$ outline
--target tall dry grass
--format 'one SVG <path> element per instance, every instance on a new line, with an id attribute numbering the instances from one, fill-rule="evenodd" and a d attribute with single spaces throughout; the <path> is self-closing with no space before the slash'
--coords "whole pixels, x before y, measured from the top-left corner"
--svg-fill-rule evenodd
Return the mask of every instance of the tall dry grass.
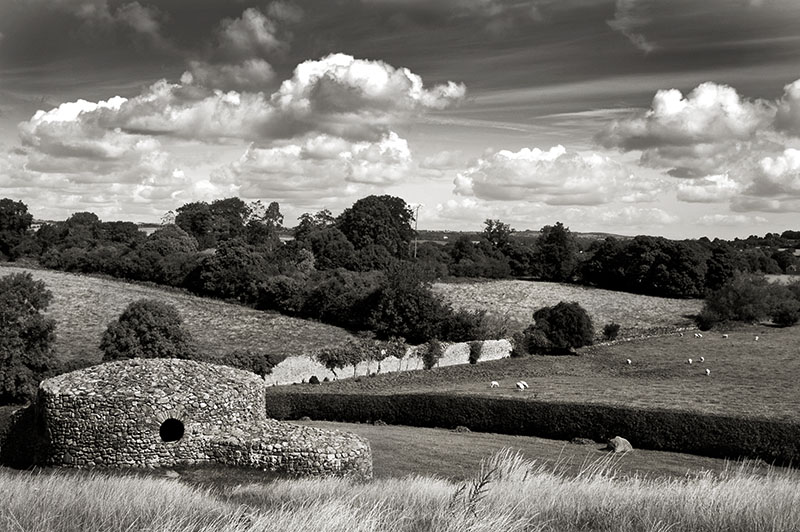
<path id="1" fill-rule="evenodd" d="M 679 479 L 620 478 L 607 460 L 587 464 L 579 474 L 568 476 L 505 450 L 484 462 L 476 478 L 461 484 L 430 477 L 394 478 L 361 483 L 345 479 L 303 479 L 244 485 L 223 492 L 190 487 L 176 480 L 74 473 L 12 473 L 0 470 L 0 529 L 7 531 L 213 531 L 236 532 L 279 531 L 403 532 L 432 531 L 457 532 L 558 531 L 739 532 L 800 530 L 800 474 L 793 472 L 756 473 L 746 466 L 734 466 L 720 474 L 703 473 Z"/>

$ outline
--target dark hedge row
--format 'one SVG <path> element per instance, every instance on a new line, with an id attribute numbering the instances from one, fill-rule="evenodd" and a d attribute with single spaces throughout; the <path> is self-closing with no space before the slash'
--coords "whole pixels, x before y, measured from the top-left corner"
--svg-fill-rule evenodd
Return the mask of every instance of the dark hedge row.
<path id="1" fill-rule="evenodd" d="M 427 427 L 453 428 L 462 425 L 474 431 L 533 436 L 564 440 L 580 437 L 603 441 L 618 435 L 627 438 L 637 448 L 680 452 L 722 458 L 760 458 L 772 463 L 786 465 L 800 460 L 800 424 L 663 410 L 650 410 L 600 405 L 549 403 L 522 399 L 428 394 L 368 395 L 300 393 L 276 393 L 268 395 L 267 414 L 278 419 L 297 419 L 304 416 L 319 420 L 355 422 L 373 422 L 379 420 L 391 424 Z"/>

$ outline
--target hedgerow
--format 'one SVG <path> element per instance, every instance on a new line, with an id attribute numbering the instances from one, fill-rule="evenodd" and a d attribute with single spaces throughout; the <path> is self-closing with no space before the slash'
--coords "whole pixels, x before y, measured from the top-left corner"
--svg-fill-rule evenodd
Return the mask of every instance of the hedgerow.
<path id="1" fill-rule="evenodd" d="M 627 438 L 637 448 L 671 451 L 726 458 L 751 457 L 781 464 L 796 463 L 800 457 L 800 424 L 747 418 L 666 410 L 644 409 L 603 405 L 541 402 L 522 399 L 433 394 L 361 395 L 322 393 L 273 393 L 267 402 L 267 414 L 278 419 L 296 419 L 303 416 L 323 420 L 367 423 L 379 419 L 391 424 L 427 427 L 453 428 L 462 424 L 474 431 L 533 436 L 565 440 L 581 437 L 602 441 L 618 435 Z"/>

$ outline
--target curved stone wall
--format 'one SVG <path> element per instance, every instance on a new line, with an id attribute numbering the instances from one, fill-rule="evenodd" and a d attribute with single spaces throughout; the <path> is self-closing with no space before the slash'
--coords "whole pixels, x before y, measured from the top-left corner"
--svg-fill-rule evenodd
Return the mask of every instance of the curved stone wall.
<path id="1" fill-rule="evenodd" d="M 293 425 L 266 418 L 265 382 L 255 374 L 225 366 L 175 359 L 133 359 L 94 366 L 45 380 L 40 384 L 38 404 L 48 439 L 46 464 L 79 467 L 152 467 L 212 462 L 255 467 L 298 474 L 340 474 L 369 478 L 372 473 L 371 453 L 368 442 L 352 434 Z"/>

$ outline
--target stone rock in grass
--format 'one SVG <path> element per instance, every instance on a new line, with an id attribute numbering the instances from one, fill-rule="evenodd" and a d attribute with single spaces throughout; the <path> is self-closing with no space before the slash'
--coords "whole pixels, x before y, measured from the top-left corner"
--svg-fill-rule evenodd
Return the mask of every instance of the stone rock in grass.
<path id="1" fill-rule="evenodd" d="M 464 426 L 457 426 L 454 430 L 455 432 L 462 433 L 468 433 L 472 431 L 468 428 L 469 427 Z"/>
<path id="2" fill-rule="evenodd" d="M 630 451 L 633 451 L 633 447 L 627 439 L 618 436 L 607 441 L 608 442 L 607 450 L 613 451 L 615 453 L 622 453 Z"/>

